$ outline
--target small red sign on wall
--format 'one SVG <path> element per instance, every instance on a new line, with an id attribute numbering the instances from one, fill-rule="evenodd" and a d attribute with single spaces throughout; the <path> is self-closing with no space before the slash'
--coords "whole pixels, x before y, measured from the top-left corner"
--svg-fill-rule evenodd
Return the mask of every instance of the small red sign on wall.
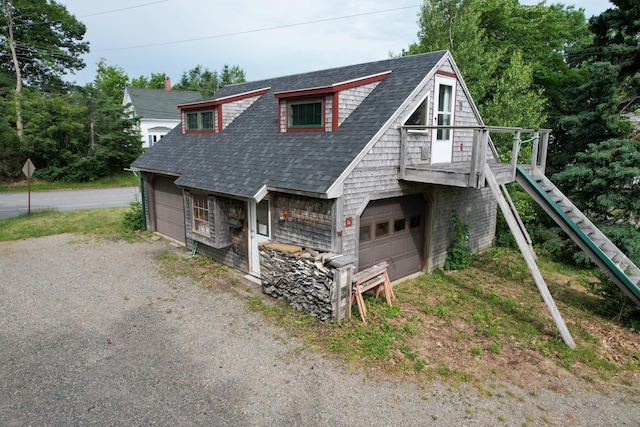
<path id="1" fill-rule="evenodd" d="M 352 217 L 347 217 L 345 221 L 345 227 L 347 227 L 347 228 L 352 226 L 353 222 L 353 221 Z"/>

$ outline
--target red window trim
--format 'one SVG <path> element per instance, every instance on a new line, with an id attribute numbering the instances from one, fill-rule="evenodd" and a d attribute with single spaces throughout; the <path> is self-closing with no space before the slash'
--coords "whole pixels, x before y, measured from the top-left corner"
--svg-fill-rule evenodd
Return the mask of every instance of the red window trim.
<path id="1" fill-rule="evenodd" d="M 267 92 L 271 88 L 263 88 L 257 90 L 246 92 L 239 94 L 210 100 L 200 101 L 178 105 L 177 108 L 182 109 L 180 110 L 194 109 L 198 110 L 203 108 L 210 107 L 218 106 L 223 104 L 248 98 L 262 95 Z"/>
<path id="2" fill-rule="evenodd" d="M 321 128 L 306 129 L 294 128 L 290 128 L 288 124 L 288 104 L 290 100 L 300 100 L 300 99 L 324 96 L 323 109 L 326 115 L 326 96 L 332 96 L 332 106 L 331 129 L 333 131 L 337 130 L 339 126 L 339 92 L 348 89 L 384 80 L 392 71 L 384 72 L 364 77 L 341 82 L 328 86 L 313 88 L 308 88 L 274 93 L 274 97 L 279 100 L 283 99 L 287 99 L 287 118 L 285 122 L 285 127 L 287 132 L 314 131 L 326 131 L 326 121 Z M 278 115 L 278 123 L 282 123 L 282 114 L 279 102 Z"/>
<path id="3" fill-rule="evenodd" d="M 453 78 L 457 81 L 458 80 L 458 76 L 454 73 L 441 70 L 438 70 L 434 73 L 437 75 Z"/>
<path id="4" fill-rule="evenodd" d="M 392 71 L 388 71 L 382 73 L 337 83 L 332 85 L 314 88 L 308 88 L 289 91 L 285 91 L 274 93 L 274 97 L 279 99 L 283 98 L 304 97 L 319 95 L 328 95 L 340 91 L 371 83 L 377 82 L 385 79 Z"/>

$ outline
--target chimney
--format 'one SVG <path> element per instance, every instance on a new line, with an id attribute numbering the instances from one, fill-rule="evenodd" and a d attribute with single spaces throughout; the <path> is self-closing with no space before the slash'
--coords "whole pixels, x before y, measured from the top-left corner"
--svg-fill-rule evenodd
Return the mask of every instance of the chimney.
<path id="1" fill-rule="evenodd" d="M 169 77 L 165 77 L 164 82 L 164 87 L 165 91 L 170 91 L 171 89 L 171 82 Z"/>

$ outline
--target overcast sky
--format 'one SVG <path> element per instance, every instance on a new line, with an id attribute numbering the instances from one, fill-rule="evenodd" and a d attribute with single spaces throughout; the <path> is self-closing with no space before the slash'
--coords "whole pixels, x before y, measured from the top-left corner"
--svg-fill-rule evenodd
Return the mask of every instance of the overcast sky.
<path id="1" fill-rule="evenodd" d="M 82 84 L 94 80 L 96 65 L 101 58 L 106 58 L 107 64 L 122 67 L 130 78 L 165 72 L 176 84 L 183 73 L 199 64 L 213 71 L 219 71 L 224 64 L 238 65 L 245 71 L 247 80 L 256 80 L 389 58 L 389 52 L 398 53 L 417 39 L 417 21 L 421 0 L 283 0 L 112 0 L 104 2 L 81 0 L 58 0 L 88 28 L 84 39 L 90 42 L 91 52 L 83 57 L 87 67 L 67 79 Z M 559 3 L 584 8 L 586 17 L 599 14 L 613 5 L 606 0 L 566 0 Z M 539 0 L 521 0 L 521 4 L 537 4 Z"/>

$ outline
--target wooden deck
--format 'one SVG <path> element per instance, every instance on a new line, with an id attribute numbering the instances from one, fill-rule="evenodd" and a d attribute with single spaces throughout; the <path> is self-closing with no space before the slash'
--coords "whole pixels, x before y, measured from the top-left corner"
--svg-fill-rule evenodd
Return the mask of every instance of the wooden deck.
<path id="1" fill-rule="evenodd" d="M 399 180 L 450 186 L 472 188 L 482 188 L 486 186 L 486 164 L 490 167 L 492 174 L 499 185 L 510 183 L 516 181 L 516 169 L 519 156 L 523 144 L 531 143 L 531 165 L 521 165 L 527 170 L 540 169 L 544 174 L 550 130 L 546 129 L 530 129 L 478 126 L 402 126 L 401 131 L 401 142 L 400 165 L 398 176 Z M 430 133 L 440 128 L 457 130 L 460 137 L 460 153 L 466 144 L 466 153 L 471 152 L 471 156 L 453 156 L 451 163 L 429 164 L 424 158 L 422 153 L 429 152 L 430 140 Z M 514 133 L 510 163 L 501 163 L 497 162 L 498 154 L 489 136 L 490 132 L 499 133 Z M 534 135 L 525 141 L 520 138 L 524 134 Z M 473 133 L 472 138 L 464 137 L 466 131 L 467 137 L 469 132 Z"/>
<path id="2" fill-rule="evenodd" d="M 477 172 L 474 178 L 471 177 L 471 162 L 462 162 L 446 164 L 420 165 L 406 165 L 403 180 L 415 182 L 461 187 L 484 187 L 484 183 L 479 181 L 484 180 L 482 171 Z M 494 162 L 490 162 L 489 165 L 499 184 L 506 184 L 515 181 L 515 171 L 512 165 Z M 523 165 L 527 168 L 531 168 L 531 165 Z"/>

